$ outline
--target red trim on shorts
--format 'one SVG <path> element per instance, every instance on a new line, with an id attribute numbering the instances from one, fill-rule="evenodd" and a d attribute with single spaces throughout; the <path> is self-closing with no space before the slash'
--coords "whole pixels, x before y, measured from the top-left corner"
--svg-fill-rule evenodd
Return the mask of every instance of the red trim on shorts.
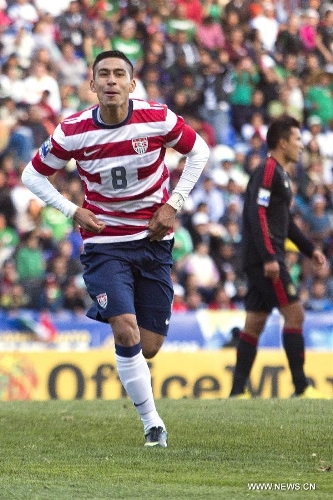
<path id="1" fill-rule="evenodd" d="M 243 340 L 245 342 L 253 346 L 257 346 L 258 342 L 258 339 L 252 336 L 245 333 L 246 332 L 241 332 L 239 336 L 239 338 Z"/>
<path id="2" fill-rule="evenodd" d="M 280 278 L 275 282 L 272 281 L 272 282 L 279 304 L 282 307 L 288 305 L 289 303 L 288 297 L 283 286 L 283 283 L 281 279 Z"/>

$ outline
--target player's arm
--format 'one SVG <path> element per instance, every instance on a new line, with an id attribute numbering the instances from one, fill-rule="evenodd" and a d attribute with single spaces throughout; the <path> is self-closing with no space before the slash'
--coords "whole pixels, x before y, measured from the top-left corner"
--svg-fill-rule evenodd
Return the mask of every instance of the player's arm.
<path id="1" fill-rule="evenodd" d="M 186 125 L 182 138 L 180 139 L 181 143 L 174 146 L 174 149 L 179 150 L 187 156 L 185 166 L 181 176 L 168 201 L 160 208 L 155 212 L 148 225 L 150 232 L 150 239 L 159 241 L 163 239 L 174 224 L 176 214 L 182 207 L 189 194 L 198 180 L 206 164 L 209 157 L 209 148 L 205 141 L 189 127 Z M 185 144 L 190 144 L 189 140 L 193 144 L 191 148 L 188 152 L 184 151 Z"/>
<path id="2" fill-rule="evenodd" d="M 291 217 L 288 234 L 288 238 L 297 246 L 302 253 L 312 260 L 313 264 L 315 268 L 319 268 L 323 267 L 327 265 L 326 257 L 320 249 L 316 248 L 312 242 L 301 230 Z"/>
<path id="3" fill-rule="evenodd" d="M 99 221 L 93 213 L 86 209 L 79 207 L 61 194 L 49 181 L 47 176 L 43 175 L 36 170 L 30 161 L 23 171 L 22 176 L 22 182 L 27 187 L 37 196 L 48 205 L 53 207 L 62 212 L 65 216 L 74 220 L 86 230 L 98 233 L 101 232 L 104 227 L 103 223 Z"/>

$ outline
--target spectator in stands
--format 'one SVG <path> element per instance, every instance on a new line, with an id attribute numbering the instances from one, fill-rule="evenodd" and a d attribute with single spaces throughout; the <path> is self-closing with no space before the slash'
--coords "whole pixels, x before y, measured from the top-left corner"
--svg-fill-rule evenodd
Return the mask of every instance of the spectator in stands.
<path id="1" fill-rule="evenodd" d="M 308 300 L 305 302 L 304 307 L 306 311 L 321 312 L 326 312 L 333 311 L 333 304 L 332 300 L 328 296 L 325 287 L 325 282 L 322 280 L 317 278 L 313 282 L 310 287 Z"/>
<path id="2" fill-rule="evenodd" d="M 208 303 L 208 309 L 211 310 L 233 310 L 235 309 L 235 305 L 230 298 L 225 289 L 224 285 L 220 284 L 216 289 L 214 293 L 213 299 Z"/>
<path id="3" fill-rule="evenodd" d="M 190 198 L 192 201 L 195 211 L 200 203 L 205 203 L 207 207 L 209 220 L 213 222 L 217 222 L 221 218 L 224 213 L 225 209 L 224 201 L 222 196 L 219 190 L 214 183 L 211 175 L 205 175 L 201 184 L 191 193 Z"/>
<path id="4" fill-rule="evenodd" d="M 305 99 L 309 116 L 315 115 L 320 117 L 324 126 L 326 126 L 333 118 L 333 102 L 331 89 L 332 79 L 332 74 L 322 70 L 317 76 L 316 81 L 310 84 L 309 85 L 305 93 Z M 332 16 L 333 18 L 333 11 Z"/>
<path id="5" fill-rule="evenodd" d="M 236 65 L 238 61 L 246 56 L 249 56 L 249 51 L 247 46 L 245 42 L 245 35 L 243 31 L 240 27 L 236 26 L 230 30 L 226 38 L 225 49 L 228 54 L 229 60 L 233 65 Z"/>
<path id="6" fill-rule="evenodd" d="M 317 29 L 320 17 L 318 11 L 314 9 L 306 9 L 303 15 L 302 22 L 299 29 L 299 33 L 303 48 L 307 52 L 313 51 L 316 47 L 316 37 Z"/>
<path id="7" fill-rule="evenodd" d="M 185 300 L 185 304 L 188 312 L 193 312 L 208 308 L 207 307 L 207 303 L 204 299 L 203 296 L 198 289 L 192 289 L 187 293 L 186 292 Z"/>
<path id="8" fill-rule="evenodd" d="M 322 22 L 319 22 L 317 26 L 316 39 L 316 53 L 318 54 L 321 65 L 332 67 L 333 63 L 332 45 L 333 41 L 333 7 L 327 9 L 323 16 Z"/>
<path id="9" fill-rule="evenodd" d="M 72 276 L 68 281 L 68 282 L 63 288 L 63 303 L 62 305 L 65 310 L 71 311 L 75 314 L 80 314 L 84 315 L 88 305 L 88 298 L 84 286 L 80 286 L 80 280 Z"/>
<path id="10" fill-rule="evenodd" d="M 15 260 L 18 276 L 19 284 L 22 285 L 25 293 L 28 297 L 28 305 L 33 308 L 37 308 L 37 298 L 40 292 L 45 274 L 45 263 L 43 253 L 41 248 L 37 231 L 34 230 L 22 236 L 20 244 L 15 255 Z"/>
<path id="11" fill-rule="evenodd" d="M 243 124 L 241 128 L 241 136 L 244 141 L 248 143 L 255 133 L 259 134 L 263 141 L 265 141 L 268 128 L 268 126 L 265 122 L 263 116 L 260 112 L 254 112 L 251 117 L 249 121 Z"/>
<path id="12" fill-rule="evenodd" d="M 295 13 L 291 13 L 287 21 L 286 25 L 279 30 L 276 41 L 275 46 L 274 58 L 280 62 L 287 54 L 293 54 L 298 58 L 303 55 L 303 43 L 300 34 L 300 20 L 299 16 Z"/>
<path id="13" fill-rule="evenodd" d="M 301 259 L 299 252 L 295 249 L 291 249 L 286 251 L 285 260 L 286 265 L 289 273 L 291 277 L 293 283 L 297 289 L 299 289 L 301 277 L 301 270 L 302 270 L 300 262 L 300 257 Z"/>
<path id="14" fill-rule="evenodd" d="M 276 119 L 282 116 L 287 115 L 292 116 L 300 122 L 303 118 L 303 111 L 294 105 L 291 99 L 291 92 L 290 88 L 286 85 L 282 85 L 279 90 L 279 94 L 278 99 L 274 100 L 269 103 L 268 110 L 269 119 L 271 120 Z"/>
<path id="15" fill-rule="evenodd" d="M 45 278 L 45 281 L 40 290 L 37 301 L 37 308 L 42 311 L 46 310 L 55 313 L 59 312 L 63 306 L 63 294 L 61 289 L 58 283 L 57 284 L 56 276 L 48 273 Z"/>
<path id="16" fill-rule="evenodd" d="M 174 264 L 177 270 L 181 266 L 184 260 L 193 250 L 193 244 L 191 236 L 189 231 L 182 225 L 181 216 L 177 215 L 174 226 L 174 243 L 172 253 Z"/>
<path id="17" fill-rule="evenodd" d="M 231 68 L 227 62 L 222 66 L 217 60 L 211 60 L 208 65 L 201 67 L 202 75 L 202 104 L 199 108 L 200 116 L 213 127 L 217 144 L 233 145 L 234 141 L 234 132 L 232 126 L 231 120 L 229 98 L 232 87 L 231 84 Z"/>
<path id="18" fill-rule="evenodd" d="M 203 297 L 205 301 L 210 301 L 215 287 L 220 279 L 220 275 L 216 265 L 209 253 L 209 245 L 204 242 L 200 242 L 195 245 L 193 253 L 187 256 L 182 266 L 182 269 L 185 273 L 193 276 L 195 281 L 196 286 Z"/>
<path id="19" fill-rule="evenodd" d="M 183 286 L 178 283 L 174 283 L 174 295 L 172 307 L 172 313 L 187 312 L 188 308 L 185 301 L 185 290 Z"/>
<path id="20" fill-rule="evenodd" d="M 186 37 L 186 41 L 190 42 L 190 43 L 194 40 L 196 32 L 196 22 L 192 19 L 187 16 L 187 9 L 185 5 L 178 3 L 173 10 L 171 14 L 166 21 L 166 32 L 169 39 L 173 44 L 176 39 L 176 35 L 179 30 L 185 32 Z"/>
<path id="21" fill-rule="evenodd" d="M 218 50 L 225 47 L 226 39 L 222 29 L 221 23 L 214 19 L 214 17 L 208 15 L 208 16 L 203 17 L 202 21 L 197 25 L 196 36 L 196 41 L 199 47 L 202 47 L 210 51 L 211 55 L 215 55 Z"/>
<path id="22" fill-rule="evenodd" d="M 132 63 L 134 67 L 136 73 L 140 73 L 144 60 L 143 48 L 142 44 L 136 37 L 136 24 L 134 20 L 130 18 L 126 18 L 121 22 L 120 26 L 119 33 L 112 37 L 111 44 L 113 49 L 122 51 L 129 59 Z"/>
<path id="23" fill-rule="evenodd" d="M 15 66 L 6 61 L 3 66 L 1 70 L 0 81 L 1 99 L 11 98 L 15 103 L 22 103 L 25 98 L 25 91 L 24 84 L 22 80 L 22 70 L 17 66 Z"/>
<path id="24" fill-rule="evenodd" d="M 23 27 L 27 30 L 31 30 L 38 19 L 38 13 L 34 5 L 29 2 L 29 0 L 16 0 L 9 6 L 7 11 L 9 19 L 13 22 L 13 27 L 17 30 Z"/>
<path id="25" fill-rule="evenodd" d="M 66 40 L 70 40 L 73 44 L 76 52 L 79 57 L 83 57 L 84 53 L 84 39 L 87 33 L 88 26 L 87 25 L 87 21 L 83 9 L 79 0 L 71 0 L 68 5 L 67 9 L 60 14 L 56 19 L 56 24 L 59 35 L 58 43 L 61 43 Z"/>
<path id="26" fill-rule="evenodd" d="M 307 214 L 305 214 L 305 220 L 308 225 L 308 231 L 309 236 L 315 243 L 320 245 L 321 242 L 325 243 L 329 237 L 332 233 L 333 229 L 332 221 L 327 212 L 326 207 L 327 203 L 325 197 L 321 194 L 315 194 L 312 199 L 312 203 Z"/>
<path id="27" fill-rule="evenodd" d="M 302 87 L 303 91 L 306 90 L 308 85 L 313 85 L 317 81 L 318 77 L 322 70 L 320 63 L 319 57 L 317 53 L 313 51 L 305 54 L 304 64 L 304 68 L 301 72 L 300 76 L 302 79 L 303 84 Z"/>
<path id="28" fill-rule="evenodd" d="M 7 183 L 7 176 L 1 164 L 0 173 L 0 211 L 3 215 L 5 217 L 6 223 L 8 226 L 15 228 L 16 224 L 16 211 L 15 206 L 12 199 L 11 194 L 10 188 Z M 3 158 L 1 162 L 2 165 L 6 158 Z"/>
<path id="29" fill-rule="evenodd" d="M 19 242 L 19 239 L 17 231 L 14 227 L 9 226 L 4 213 L 0 212 L 0 266 L 8 259 L 12 256 Z"/>
<path id="30" fill-rule="evenodd" d="M 74 44 L 70 41 L 66 40 L 61 43 L 61 55 L 59 59 L 59 64 L 58 81 L 60 85 L 69 85 L 78 88 L 83 82 L 86 78 L 87 74 L 87 66 L 85 61 L 83 58 L 76 55 L 75 48 Z"/>
<path id="31" fill-rule="evenodd" d="M 231 80 L 233 87 L 230 97 L 230 101 L 232 109 L 232 122 L 235 129 L 238 134 L 241 134 L 241 130 L 242 126 L 245 122 L 246 112 L 247 107 L 252 105 L 252 96 L 255 88 L 259 81 L 259 72 L 250 57 L 244 56 L 238 60 L 231 75 Z"/>
<path id="32" fill-rule="evenodd" d="M 266 1 L 262 4 L 263 8 L 263 12 L 252 19 L 250 22 L 251 27 L 259 31 L 260 39 L 264 48 L 268 53 L 273 55 L 275 50 L 275 46 L 279 32 L 279 23 L 276 17 L 275 8 L 273 2 Z"/>
<path id="33" fill-rule="evenodd" d="M 235 25 L 236 22 L 245 34 L 249 30 L 249 22 L 251 18 L 251 0 L 230 0 L 225 4 L 222 16 L 224 25 Z"/>
<path id="34" fill-rule="evenodd" d="M 47 90 L 49 91 L 49 96 L 48 103 L 55 112 L 59 112 L 61 108 L 60 90 L 57 80 L 49 73 L 45 63 L 38 61 L 32 63 L 30 70 L 30 74 L 23 80 L 25 92 L 24 97 L 24 101 L 28 104 L 38 104 L 43 96 L 43 92 Z"/>

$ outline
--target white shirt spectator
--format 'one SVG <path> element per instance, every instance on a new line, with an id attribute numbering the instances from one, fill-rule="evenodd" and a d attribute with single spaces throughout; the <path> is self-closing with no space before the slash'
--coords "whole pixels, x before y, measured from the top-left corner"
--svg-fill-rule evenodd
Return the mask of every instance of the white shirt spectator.
<path id="1" fill-rule="evenodd" d="M 279 23 L 275 16 L 275 12 L 274 5 L 268 2 L 263 4 L 264 11 L 262 15 L 259 15 L 250 21 L 252 28 L 257 29 L 259 32 L 260 39 L 263 45 L 264 49 L 270 52 L 274 52 L 275 46 L 276 41 L 279 30 Z"/>
<path id="2" fill-rule="evenodd" d="M 8 8 L 8 17 L 14 21 L 14 25 L 18 30 L 21 26 L 29 30 L 31 30 L 38 19 L 38 13 L 35 7 L 27 0 L 18 0 Z"/>
<path id="3" fill-rule="evenodd" d="M 47 89 L 50 93 L 48 103 L 56 113 L 59 113 L 61 106 L 60 92 L 58 83 L 55 78 L 48 74 L 47 70 L 44 64 L 40 62 L 35 62 L 31 69 L 31 75 L 24 79 L 25 91 L 25 102 L 29 104 L 36 104 L 40 102 L 43 92 Z"/>

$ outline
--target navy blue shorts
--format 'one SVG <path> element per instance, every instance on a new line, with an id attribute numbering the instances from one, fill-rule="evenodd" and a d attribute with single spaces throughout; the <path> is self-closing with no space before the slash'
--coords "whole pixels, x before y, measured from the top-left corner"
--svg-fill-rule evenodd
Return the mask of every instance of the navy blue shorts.
<path id="1" fill-rule="evenodd" d="M 139 326 L 156 333 L 166 335 L 171 314 L 171 309 L 173 297 L 173 285 L 171 280 L 172 252 L 173 241 L 152 242 L 146 238 L 136 241 L 107 244 L 86 244 L 80 259 L 85 268 L 83 276 L 88 292 L 93 301 L 93 306 L 87 311 L 87 316 L 98 321 L 108 322 L 108 318 L 127 313 L 135 314 Z"/>
<path id="2" fill-rule="evenodd" d="M 247 269 L 246 271 L 248 279 L 248 291 L 245 302 L 245 307 L 246 311 L 261 312 L 271 312 L 273 308 L 281 309 L 281 307 L 285 306 L 300 299 L 299 298 L 296 288 L 286 267 L 285 264 L 280 262 L 280 275 L 278 281 L 274 283 L 271 279 L 264 277 L 263 266 L 258 266 Z"/>

